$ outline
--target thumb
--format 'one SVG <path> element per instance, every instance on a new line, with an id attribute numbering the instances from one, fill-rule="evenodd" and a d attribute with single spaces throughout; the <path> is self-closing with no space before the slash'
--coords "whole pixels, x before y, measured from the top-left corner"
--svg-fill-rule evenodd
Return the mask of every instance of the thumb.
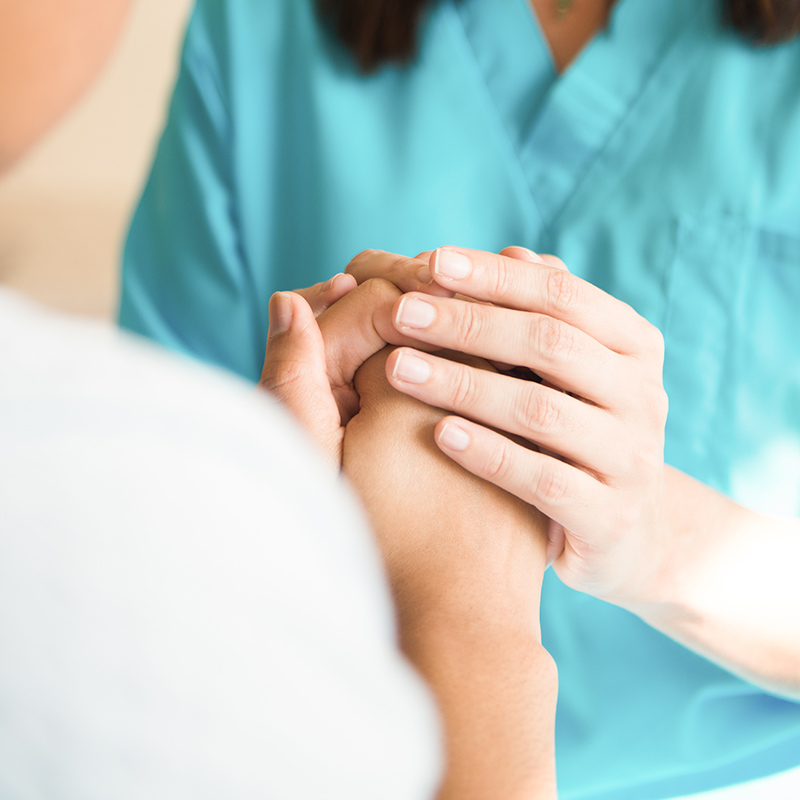
<path id="1" fill-rule="evenodd" d="M 341 465 L 342 426 L 338 409 L 332 393 L 327 373 L 324 342 L 311 308 L 304 298 L 292 292 L 280 292 L 271 297 L 269 308 L 270 324 L 264 365 L 259 386 L 267 390 L 287 408 L 337 466 Z"/>
<path id="2" fill-rule="evenodd" d="M 351 291 L 356 288 L 357 282 L 353 276 L 340 273 L 330 279 L 307 288 L 294 290 L 294 293 L 304 298 L 310 306 L 316 317 Z"/>

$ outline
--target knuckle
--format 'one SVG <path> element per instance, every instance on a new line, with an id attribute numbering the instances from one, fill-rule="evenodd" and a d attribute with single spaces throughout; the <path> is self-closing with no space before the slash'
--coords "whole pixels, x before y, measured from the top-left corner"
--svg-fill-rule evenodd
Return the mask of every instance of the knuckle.
<path id="1" fill-rule="evenodd" d="M 636 528 L 640 514 L 639 510 L 633 502 L 623 500 L 617 502 L 611 513 L 611 523 L 610 545 L 622 540 L 626 533 Z"/>
<path id="2" fill-rule="evenodd" d="M 497 483 L 502 483 L 510 476 L 512 469 L 512 456 L 508 440 L 504 440 L 495 444 L 490 453 L 486 463 L 485 472 L 486 477 L 491 481 Z"/>
<path id="3" fill-rule="evenodd" d="M 569 481 L 563 469 L 559 469 L 556 463 L 545 463 L 534 478 L 533 490 L 535 495 L 551 506 L 558 505 L 565 501 L 569 493 Z"/>
<path id="4" fill-rule="evenodd" d="M 523 430 L 541 433 L 552 433 L 557 431 L 561 423 L 562 412 L 551 393 L 547 391 L 535 391 L 528 389 L 520 397 L 516 414 L 517 420 Z"/>
<path id="5" fill-rule="evenodd" d="M 346 269 L 346 273 L 351 274 L 364 262 L 372 259 L 381 254 L 381 251 L 373 249 L 365 249 L 351 259 Z"/>
<path id="6" fill-rule="evenodd" d="M 505 259 L 496 256 L 487 266 L 491 270 L 490 289 L 493 297 L 497 299 L 510 298 L 517 296 L 515 275 L 513 270 Z"/>
<path id="7" fill-rule="evenodd" d="M 630 461 L 631 465 L 638 480 L 644 479 L 649 480 L 651 476 L 656 475 L 661 469 L 663 462 L 663 458 L 656 448 L 652 447 L 640 447 L 634 449 Z"/>
<path id="8" fill-rule="evenodd" d="M 581 302 L 582 288 L 578 279 L 566 270 L 554 269 L 548 273 L 546 285 L 546 302 L 549 312 L 560 315 L 569 314 L 575 312 Z"/>
<path id="9" fill-rule="evenodd" d="M 457 343 L 468 351 L 478 345 L 484 336 L 486 324 L 485 306 L 475 303 L 464 303 L 456 326 Z"/>
<path id="10" fill-rule="evenodd" d="M 567 325 L 551 317 L 539 316 L 533 320 L 533 333 L 532 338 L 540 355 L 551 362 L 569 360 L 573 355 L 575 348 L 575 338 L 572 329 Z"/>
<path id="11" fill-rule="evenodd" d="M 360 291 L 368 296 L 370 300 L 376 303 L 387 302 L 393 302 L 400 294 L 400 292 L 393 283 L 385 279 L 373 277 L 366 280 L 360 287 Z"/>
<path id="12" fill-rule="evenodd" d="M 280 396 L 288 389 L 302 382 L 307 373 L 306 365 L 299 361 L 282 359 L 278 361 L 268 361 L 262 374 L 260 386 L 274 394 Z"/>
<path id="13" fill-rule="evenodd" d="M 381 256 L 385 254 L 385 251 L 379 249 L 373 248 L 368 248 L 363 250 L 358 254 L 354 257 L 353 261 L 369 260 L 373 258 Z"/>
<path id="14" fill-rule="evenodd" d="M 476 404 L 477 386 L 472 371 L 464 366 L 456 370 L 456 375 L 452 390 L 452 403 L 454 408 L 464 410 L 471 409 Z"/>

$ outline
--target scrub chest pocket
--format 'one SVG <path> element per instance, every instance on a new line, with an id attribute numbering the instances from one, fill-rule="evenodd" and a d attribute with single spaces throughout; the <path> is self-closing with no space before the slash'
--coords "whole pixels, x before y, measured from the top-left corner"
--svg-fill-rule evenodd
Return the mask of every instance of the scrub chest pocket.
<path id="1" fill-rule="evenodd" d="M 675 256 L 669 278 L 668 305 L 664 330 L 666 345 L 664 380 L 671 401 L 667 432 L 667 462 L 698 477 L 748 507 L 770 514 L 800 515 L 800 237 L 732 218 L 683 220 L 678 224 Z"/>

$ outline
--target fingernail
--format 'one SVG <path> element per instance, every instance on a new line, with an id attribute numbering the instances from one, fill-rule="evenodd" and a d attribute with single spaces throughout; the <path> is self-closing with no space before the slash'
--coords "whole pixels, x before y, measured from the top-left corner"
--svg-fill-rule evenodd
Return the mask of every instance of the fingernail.
<path id="1" fill-rule="evenodd" d="M 335 275 L 324 284 L 322 288 L 323 293 L 332 290 L 338 278 L 345 274 L 340 272 Z"/>
<path id="2" fill-rule="evenodd" d="M 469 276 L 472 270 L 472 262 L 468 257 L 456 251 L 445 249 L 440 249 L 435 252 L 431 262 L 431 268 L 435 276 L 459 280 L 463 279 Z"/>
<path id="3" fill-rule="evenodd" d="M 458 452 L 462 452 L 467 449 L 471 442 L 471 437 L 465 430 L 451 423 L 446 423 L 440 433 L 438 440 L 440 445 L 447 449 Z"/>
<path id="4" fill-rule="evenodd" d="M 424 383 L 429 379 L 431 372 L 431 368 L 428 362 L 408 352 L 399 352 L 391 375 L 396 379 L 405 382 L 413 384 L 420 384 Z"/>
<path id="5" fill-rule="evenodd" d="M 287 293 L 275 293 L 272 297 L 269 306 L 269 338 L 286 332 L 291 326 L 293 314 L 293 305 Z"/>
<path id="6" fill-rule="evenodd" d="M 424 284 L 429 284 L 433 282 L 433 277 L 429 266 L 424 266 L 418 271 L 417 277 L 420 282 Z"/>
<path id="7" fill-rule="evenodd" d="M 404 297 L 401 302 L 397 312 L 396 321 L 399 326 L 415 329 L 423 329 L 428 327 L 436 320 L 436 309 L 430 304 L 412 297 Z"/>
<path id="8" fill-rule="evenodd" d="M 544 263 L 540 255 L 533 251 L 528 248 L 520 247 L 517 248 L 525 252 L 529 257 L 530 261 L 537 263 Z"/>

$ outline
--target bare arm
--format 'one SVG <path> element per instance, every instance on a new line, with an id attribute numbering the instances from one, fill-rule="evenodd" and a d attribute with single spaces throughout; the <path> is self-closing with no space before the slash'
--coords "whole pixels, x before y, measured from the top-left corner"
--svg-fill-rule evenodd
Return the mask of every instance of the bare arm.
<path id="1" fill-rule="evenodd" d="M 419 386 L 395 380 L 393 384 L 419 398 L 521 436 L 562 457 L 557 459 L 520 446 L 484 427 L 461 419 L 457 421 L 471 441 L 464 449 L 442 448 L 458 463 L 540 508 L 558 524 L 551 525 L 551 553 L 558 576 L 571 586 L 632 611 L 654 627 L 744 678 L 787 697 L 800 698 L 800 589 L 792 568 L 800 558 L 800 521 L 753 514 L 722 495 L 663 463 L 666 398 L 661 381 L 663 340 L 659 332 L 627 306 L 550 263 L 533 264 L 463 250 L 470 262 L 471 272 L 459 280 L 438 277 L 447 287 L 511 309 L 425 296 L 436 317 L 432 324 L 415 332 L 399 323 L 398 330 L 424 342 L 531 366 L 548 380 L 544 386 L 513 380 L 503 390 L 489 387 L 489 376 L 473 373 L 474 380 L 465 380 L 465 367 L 420 354 L 432 366 L 429 379 Z M 441 251 L 432 258 L 433 274 L 443 274 Z"/>
<path id="2" fill-rule="evenodd" d="M 654 627 L 742 677 L 771 691 L 800 701 L 800 586 L 796 577 L 800 556 L 800 521 L 754 513 L 677 470 L 667 467 L 664 476 L 664 525 L 672 545 L 661 554 L 659 570 L 648 592 L 628 602 L 626 607 Z"/>
<path id="3" fill-rule="evenodd" d="M 356 387 L 361 398 L 361 411 L 347 426 L 344 445 L 344 469 L 365 503 L 383 550 L 398 609 L 403 649 L 434 689 L 446 730 L 447 770 L 439 800 L 539 798 L 555 798 L 554 729 L 557 683 L 555 664 L 540 644 L 539 599 L 546 555 L 546 527 L 544 518 L 524 502 L 464 471 L 442 455 L 433 442 L 433 428 L 444 414 L 393 390 L 384 377 L 387 350 L 368 361 L 356 377 Z"/>
<path id="4" fill-rule="evenodd" d="M 352 292 L 328 309 L 313 288 L 302 297 L 290 293 L 274 299 L 262 385 L 287 405 L 337 466 L 344 456 L 349 475 L 368 509 L 384 554 L 397 605 L 403 649 L 427 679 L 436 696 L 445 723 L 447 770 L 440 796 L 443 800 L 555 798 L 554 733 L 557 675 L 553 661 L 540 644 L 538 611 L 546 548 L 546 525 L 540 513 L 502 490 L 467 473 L 441 454 L 432 441 L 432 430 L 442 414 L 391 389 L 384 376 L 386 353 L 379 353 L 356 372 L 392 335 L 391 310 L 398 291 L 379 282 L 368 292 Z"/>
<path id="5" fill-rule="evenodd" d="M 461 415 L 445 421 L 461 429 L 469 443 L 452 449 L 435 433 L 443 451 L 465 468 L 528 501 L 551 517 L 551 557 L 559 577 L 568 585 L 628 609 L 669 636 L 754 683 L 791 698 L 800 698 L 800 586 L 794 572 L 800 560 L 800 521 L 755 514 L 662 462 L 667 399 L 661 382 L 663 342 L 658 331 L 627 306 L 567 272 L 558 259 L 513 248 L 498 255 L 445 248 L 431 256 L 430 273 L 444 288 L 485 302 L 478 304 L 418 293 L 412 277 L 397 276 L 401 264 L 387 254 L 366 253 L 349 270 L 358 281 L 383 274 L 410 292 L 394 309 L 398 331 L 424 345 L 445 347 L 531 368 L 546 378 L 544 385 L 473 371 L 468 367 L 405 348 L 388 363 L 392 383 L 398 390 Z M 461 278 L 446 277 L 443 262 L 453 252 L 465 257 Z M 520 446 L 490 428 L 514 433 L 544 448 L 542 453 Z M 422 300 L 423 317 L 405 325 L 399 313 Z M 423 378 L 418 366 L 406 380 L 401 373 L 417 360 L 427 363 Z"/>

